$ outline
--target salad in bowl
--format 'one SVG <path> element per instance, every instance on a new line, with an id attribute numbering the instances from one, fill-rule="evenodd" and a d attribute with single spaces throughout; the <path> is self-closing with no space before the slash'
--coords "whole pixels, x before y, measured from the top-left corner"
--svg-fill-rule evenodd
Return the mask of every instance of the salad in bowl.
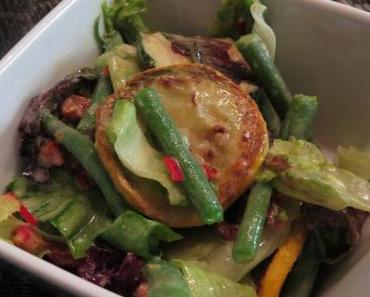
<path id="1" fill-rule="evenodd" d="M 126 296 L 149 297 L 174 296 L 261 296 L 311 296 L 320 270 L 345 258 L 361 237 L 361 229 L 370 210 L 369 169 L 365 164 L 370 157 L 354 148 L 338 148 L 337 163 L 329 161 L 314 141 L 312 126 L 319 103 L 315 96 L 292 94 L 274 63 L 276 42 L 274 32 L 263 19 L 267 8 L 258 1 L 223 0 L 208 36 L 187 36 L 151 30 L 145 23 L 146 3 L 141 0 L 115 0 L 112 4 L 102 3 L 102 13 L 95 23 L 95 36 L 102 51 L 93 68 L 83 68 L 71 74 L 44 93 L 31 98 L 19 124 L 20 154 L 23 161 L 22 170 L 8 184 L 0 200 L 0 235 L 2 239 L 100 286 Z"/>

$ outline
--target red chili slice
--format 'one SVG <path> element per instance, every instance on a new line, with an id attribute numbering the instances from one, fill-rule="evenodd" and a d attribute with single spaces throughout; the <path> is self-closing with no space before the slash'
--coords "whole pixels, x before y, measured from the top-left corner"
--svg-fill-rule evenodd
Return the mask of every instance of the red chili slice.
<path id="1" fill-rule="evenodd" d="M 184 180 L 184 175 L 182 170 L 177 160 L 173 157 L 169 156 L 164 156 L 163 159 L 165 165 L 170 175 L 171 180 L 177 182 L 183 182 Z"/>
<path id="2" fill-rule="evenodd" d="M 34 217 L 24 205 L 21 205 L 19 212 L 23 219 L 28 223 L 35 226 L 38 224 L 38 220 Z"/>
<path id="3" fill-rule="evenodd" d="M 209 181 L 211 181 L 215 179 L 218 173 L 218 170 L 215 168 L 206 164 L 203 165 L 204 171 Z"/>

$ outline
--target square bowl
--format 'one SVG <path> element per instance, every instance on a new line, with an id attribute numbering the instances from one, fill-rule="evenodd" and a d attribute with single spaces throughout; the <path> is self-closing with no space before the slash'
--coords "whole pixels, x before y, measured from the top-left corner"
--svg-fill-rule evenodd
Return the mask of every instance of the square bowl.
<path id="1" fill-rule="evenodd" d="M 370 137 L 366 137 L 370 104 L 370 54 L 370 14 L 339 4 L 324 0 L 266 0 L 269 10 L 269 18 L 277 36 L 277 64 L 293 92 L 318 95 L 320 102 L 319 114 L 316 123 L 316 140 L 328 154 L 332 155 L 338 144 L 355 146 L 370 151 Z M 87 65 L 92 65 L 98 52 L 93 35 L 93 22 L 100 12 L 100 1 L 82 0 L 64 0 L 0 61 L 0 87 L 2 91 L 0 103 L 0 141 L 1 145 L 0 166 L 0 191 L 17 171 L 18 166 L 17 149 L 17 126 L 21 115 L 29 98 L 46 90 L 70 72 Z M 219 0 L 150 0 L 148 22 L 157 29 L 186 34 L 201 34 L 207 32 L 211 21 L 215 15 Z M 74 295 L 97 297 L 118 295 L 96 286 L 65 271 L 0 240 L 0 257 L 9 263 Z M 365 253 L 370 246 L 369 228 L 365 226 L 364 237 L 352 256 L 342 264 L 327 282 L 320 296 L 324 297 L 365 296 L 367 284 L 370 279 L 367 268 L 370 264 L 370 253 Z"/>

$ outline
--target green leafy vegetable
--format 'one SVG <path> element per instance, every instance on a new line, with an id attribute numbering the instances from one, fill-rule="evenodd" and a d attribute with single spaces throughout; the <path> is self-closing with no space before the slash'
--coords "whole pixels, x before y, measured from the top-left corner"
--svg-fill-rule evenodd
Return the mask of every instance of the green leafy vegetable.
<path id="1" fill-rule="evenodd" d="M 145 14 L 147 10 L 146 4 L 146 0 L 115 0 L 111 6 L 106 5 L 104 9 L 104 13 L 107 17 L 105 23 L 108 28 L 113 28 L 121 33 L 127 43 L 135 44 L 139 36 L 140 32 L 148 32 L 148 29 L 145 24 L 142 18 Z"/>
<path id="2" fill-rule="evenodd" d="M 337 150 L 337 162 L 339 167 L 350 171 L 366 180 L 370 181 L 370 154 L 359 150 L 356 148 L 351 146 L 346 148 L 341 146 L 339 146 Z"/>
<path id="3" fill-rule="evenodd" d="M 145 178 L 154 180 L 160 183 L 168 192 L 169 201 L 171 205 L 177 205 L 186 203 L 186 198 L 179 188 L 170 178 L 162 159 L 162 155 L 151 146 L 147 140 L 141 127 L 137 119 L 135 105 L 126 100 L 117 100 L 114 108 L 111 125 L 109 130 L 112 135 L 115 150 L 120 160 L 125 167 L 136 175 Z"/>
<path id="4" fill-rule="evenodd" d="M 290 229 L 290 224 L 286 223 L 278 230 L 268 227 L 264 230 L 260 244 L 256 255 L 253 260 L 247 263 L 238 263 L 233 260 L 232 252 L 234 242 L 230 241 L 224 241 L 212 229 L 204 228 L 184 233 L 184 239 L 178 242 L 171 244 L 165 252 L 165 257 L 169 259 L 179 259 L 187 261 L 195 261 L 201 264 L 203 268 L 209 271 L 223 275 L 233 281 L 238 282 L 261 262 L 272 254 L 282 243 L 288 234 Z"/>
<path id="5" fill-rule="evenodd" d="M 280 192 L 294 198 L 335 210 L 341 210 L 347 207 L 352 207 L 366 211 L 370 211 L 370 184 L 365 180 L 344 169 L 339 169 L 325 159 L 324 155 L 314 144 L 301 140 L 284 141 L 282 140 L 275 140 L 268 157 L 269 158 L 276 156 L 286 159 L 289 168 L 281 172 L 276 172 L 277 176 L 273 181 L 273 186 Z"/>
<path id="6" fill-rule="evenodd" d="M 221 5 L 219 9 L 214 23 L 211 29 L 211 35 L 217 37 L 231 37 L 238 38 L 237 31 L 238 22 L 244 11 L 244 5 L 243 1 L 239 0 L 223 0 Z"/>
<path id="7" fill-rule="evenodd" d="M 256 34 L 260 37 L 263 42 L 267 47 L 272 60 L 274 60 L 276 47 L 276 38 L 274 32 L 270 26 L 266 22 L 264 18 L 264 14 L 267 9 L 267 7 L 262 4 L 258 1 L 254 1 L 250 8 L 250 12 L 254 20 L 254 25 L 252 31 L 252 33 Z"/>
<path id="8" fill-rule="evenodd" d="M 61 169 L 57 169 L 52 172 L 52 182 L 48 185 L 37 184 L 18 176 L 9 187 L 10 190 L 18 194 L 17 198 L 27 207 L 30 212 L 38 218 L 41 222 L 49 222 L 63 235 L 70 248 L 72 255 L 76 258 L 84 257 L 88 248 L 92 245 L 95 239 L 110 223 L 109 210 L 105 204 L 100 192 L 96 191 L 88 192 L 82 192 L 75 184 L 72 177 L 65 171 Z"/>
<path id="9" fill-rule="evenodd" d="M 154 253 L 158 253 L 157 247 L 160 240 L 171 242 L 181 239 L 182 237 L 163 224 L 149 219 L 145 219 L 140 215 L 132 211 L 126 211 L 115 220 L 113 224 L 106 229 L 102 235 L 102 238 L 114 245 L 127 251 L 131 251 L 140 256 L 147 259 L 152 257 Z"/>
<path id="10" fill-rule="evenodd" d="M 20 203 L 16 199 L 3 195 L 5 196 L 0 196 L 0 239 L 7 241 L 9 243 L 11 243 L 11 238 L 15 229 L 24 223 L 13 216 L 13 212 L 14 213 L 20 210 Z"/>
<path id="11" fill-rule="evenodd" d="M 187 283 L 183 277 L 179 269 L 167 262 L 163 260 L 159 259 L 154 259 L 148 263 L 144 268 L 144 274 L 149 283 L 148 297 L 162 297 L 166 296 L 187 297 L 194 297 L 191 292 Z"/>
<path id="12" fill-rule="evenodd" d="M 250 286 L 241 284 L 234 282 L 223 276 L 215 273 L 204 270 L 200 268 L 193 263 L 179 260 L 174 260 L 172 263 L 178 267 L 181 271 L 190 288 L 192 297 L 257 297 L 257 295 L 254 288 Z"/>

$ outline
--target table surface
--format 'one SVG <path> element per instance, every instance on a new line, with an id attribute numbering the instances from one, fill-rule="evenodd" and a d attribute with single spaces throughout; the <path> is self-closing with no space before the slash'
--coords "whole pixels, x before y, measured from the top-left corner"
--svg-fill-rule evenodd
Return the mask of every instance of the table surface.
<path id="1" fill-rule="evenodd" d="M 22 37 L 51 9 L 58 4 L 61 0 L 0 0 L 0 58 Z M 51 297 L 51 296 L 31 284 L 26 278 L 22 278 L 22 276 L 15 276 L 10 272 L 0 268 L 0 297 Z M 350 5 L 370 11 L 370 0 L 336 0 L 339 2 Z"/>

